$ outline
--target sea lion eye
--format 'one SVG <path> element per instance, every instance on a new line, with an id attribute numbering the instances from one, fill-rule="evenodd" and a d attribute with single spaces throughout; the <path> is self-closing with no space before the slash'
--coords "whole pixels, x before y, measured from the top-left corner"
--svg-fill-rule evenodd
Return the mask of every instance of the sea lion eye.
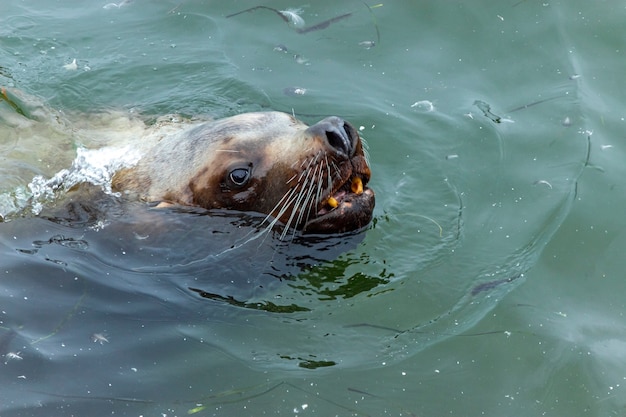
<path id="1" fill-rule="evenodd" d="M 229 176 L 230 180 L 236 185 L 241 186 L 248 182 L 248 181 L 250 177 L 250 170 L 246 168 L 237 168 L 230 171 Z"/>

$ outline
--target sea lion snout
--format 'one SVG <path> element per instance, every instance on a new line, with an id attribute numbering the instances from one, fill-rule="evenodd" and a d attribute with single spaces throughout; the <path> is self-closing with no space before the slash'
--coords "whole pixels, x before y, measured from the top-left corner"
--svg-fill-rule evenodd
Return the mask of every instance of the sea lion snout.
<path id="1" fill-rule="evenodd" d="M 355 152 L 359 137 L 355 129 L 351 124 L 336 116 L 332 116 L 324 119 L 308 128 L 307 132 L 315 136 L 325 139 L 327 144 L 336 151 L 341 153 L 348 157 L 352 157 Z"/>

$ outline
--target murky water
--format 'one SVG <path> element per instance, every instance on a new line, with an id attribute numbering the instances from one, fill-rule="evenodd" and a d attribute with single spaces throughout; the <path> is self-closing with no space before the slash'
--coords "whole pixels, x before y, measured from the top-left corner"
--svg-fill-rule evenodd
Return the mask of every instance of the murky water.
<path id="1" fill-rule="evenodd" d="M 624 161 L 624 97 L 621 71 L 626 42 L 621 34 L 626 8 L 620 2 L 387 2 L 380 4 L 318 2 L 302 7 L 303 24 L 284 21 L 281 12 L 298 4 L 241 2 L 134 2 L 8 2 L 0 7 L 0 84 L 17 89 L 41 101 L 16 110 L 8 100 L 0 100 L 0 207 L 11 221 L 0 223 L 0 288 L 0 412 L 3 416 L 96 415 L 458 415 L 621 415 L 626 408 L 623 253 Z M 264 109 L 286 111 L 311 124 L 328 115 L 340 115 L 356 125 L 368 143 L 377 200 L 374 223 L 363 234 L 282 242 L 274 236 L 258 237 L 258 215 L 171 210 L 151 211 L 92 189 L 94 205 L 65 204 L 63 189 L 33 205 L 33 184 L 46 185 L 81 157 L 95 155 L 106 191 L 106 165 L 100 149 L 138 138 L 163 115 L 178 114 L 180 119 L 219 117 Z"/>

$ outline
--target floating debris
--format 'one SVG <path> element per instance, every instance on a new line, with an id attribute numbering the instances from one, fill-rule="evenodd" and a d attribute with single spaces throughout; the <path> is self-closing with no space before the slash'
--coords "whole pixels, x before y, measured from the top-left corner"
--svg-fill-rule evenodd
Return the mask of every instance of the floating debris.
<path id="1" fill-rule="evenodd" d="M 325 29 L 332 24 L 349 17 L 353 14 L 351 13 L 345 13 L 345 14 L 337 16 L 312 26 L 306 28 L 298 29 L 297 30 L 298 33 L 302 34 L 319 30 Z"/>
<path id="2" fill-rule="evenodd" d="M 360 41 L 358 45 L 366 49 L 370 49 L 373 48 L 376 44 L 376 42 L 374 41 Z"/>
<path id="3" fill-rule="evenodd" d="M 273 51 L 287 53 L 288 51 L 287 47 L 285 45 L 279 44 L 275 46 L 274 45 Z"/>
<path id="4" fill-rule="evenodd" d="M 565 117 L 562 121 L 561 124 L 566 127 L 570 127 L 572 123 L 570 118 L 569 117 Z"/>
<path id="5" fill-rule="evenodd" d="M 489 104 L 485 102 L 480 100 L 476 100 L 474 103 L 475 107 L 476 106 L 482 111 L 484 115 L 495 123 L 501 123 L 503 119 L 499 116 L 491 112 L 490 106 Z"/>
<path id="6" fill-rule="evenodd" d="M 279 11 L 280 14 L 287 19 L 288 23 L 293 27 L 300 28 L 304 27 L 305 23 L 304 19 L 300 16 L 302 13 L 302 9 L 288 9 Z"/>
<path id="7" fill-rule="evenodd" d="M 537 185 L 542 184 L 547 186 L 551 189 L 553 188 L 551 184 L 546 180 L 539 180 L 534 182 L 534 185 Z"/>
<path id="8" fill-rule="evenodd" d="M 95 343 L 100 343 L 102 346 L 105 342 L 108 343 L 109 343 L 109 341 L 106 334 L 102 333 L 95 333 L 91 336 L 91 340 Z"/>
<path id="9" fill-rule="evenodd" d="M 253 7 L 225 16 L 229 18 L 248 12 L 253 12 L 260 9 L 270 10 L 279 16 L 290 26 L 294 28 L 298 33 L 302 34 L 314 31 L 325 29 L 335 22 L 342 20 L 351 16 L 353 13 L 347 13 L 331 18 L 312 26 L 304 27 L 304 20 L 299 15 L 300 11 L 296 9 L 287 9 L 282 11 L 266 6 L 261 5 Z"/>
<path id="10" fill-rule="evenodd" d="M 457 154 L 452 154 L 448 155 L 444 158 L 447 160 L 455 159 L 459 158 L 459 155 Z"/>
<path id="11" fill-rule="evenodd" d="M 306 88 L 298 87 L 288 87 L 283 89 L 283 91 L 285 95 L 292 96 L 300 96 L 306 94 L 307 90 Z"/>
<path id="12" fill-rule="evenodd" d="M 77 64 L 76 59 L 73 59 L 73 61 L 71 63 L 64 65 L 63 66 L 64 69 L 72 71 L 77 69 L 78 68 Z"/>
<path id="13" fill-rule="evenodd" d="M 500 285 L 510 283 L 520 278 L 524 277 L 524 273 L 521 273 L 508 278 L 499 279 L 479 284 L 474 287 L 471 292 L 471 296 L 475 296 L 483 292 L 490 291 L 500 286 Z"/>
<path id="14" fill-rule="evenodd" d="M 372 25 L 373 23 L 376 33 L 376 43 L 380 44 L 380 33 L 376 18 L 372 9 L 375 8 L 381 7 L 384 5 L 381 3 L 371 6 L 370 7 L 367 3 L 363 2 L 363 3 L 367 8 L 370 14 L 372 21 Z M 373 44 L 372 47 L 374 46 Z"/>
<path id="15" fill-rule="evenodd" d="M 301 55 L 297 54 L 295 56 L 294 54 L 294 59 L 296 62 L 297 63 L 303 65 L 310 65 L 309 60 Z"/>
<path id="16" fill-rule="evenodd" d="M 133 232 L 135 239 L 140 240 L 145 240 L 149 238 L 150 237 L 149 233 L 148 235 L 141 235 L 135 232 Z"/>
<path id="17" fill-rule="evenodd" d="M 17 351 L 19 352 L 8 352 L 5 354 L 5 358 L 7 362 L 11 360 L 21 360 L 24 358 L 21 356 L 21 352 Z"/>
<path id="18" fill-rule="evenodd" d="M 550 101 L 566 97 L 568 95 L 566 94 L 558 96 L 550 97 L 538 100 L 512 109 L 508 110 L 510 113 L 526 109 L 530 107 Z"/>

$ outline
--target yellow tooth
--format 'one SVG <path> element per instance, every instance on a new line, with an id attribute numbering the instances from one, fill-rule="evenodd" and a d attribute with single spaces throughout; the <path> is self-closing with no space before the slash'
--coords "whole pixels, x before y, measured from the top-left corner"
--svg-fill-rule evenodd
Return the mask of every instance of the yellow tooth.
<path id="1" fill-rule="evenodd" d="M 329 197 L 327 202 L 329 206 L 333 207 L 331 208 L 336 208 L 338 205 L 338 201 L 333 197 Z"/>
<path id="2" fill-rule="evenodd" d="M 362 194 L 363 192 L 363 185 L 362 181 L 359 177 L 355 177 L 354 179 L 353 177 L 351 184 L 351 188 L 352 192 L 358 195 Z"/>

